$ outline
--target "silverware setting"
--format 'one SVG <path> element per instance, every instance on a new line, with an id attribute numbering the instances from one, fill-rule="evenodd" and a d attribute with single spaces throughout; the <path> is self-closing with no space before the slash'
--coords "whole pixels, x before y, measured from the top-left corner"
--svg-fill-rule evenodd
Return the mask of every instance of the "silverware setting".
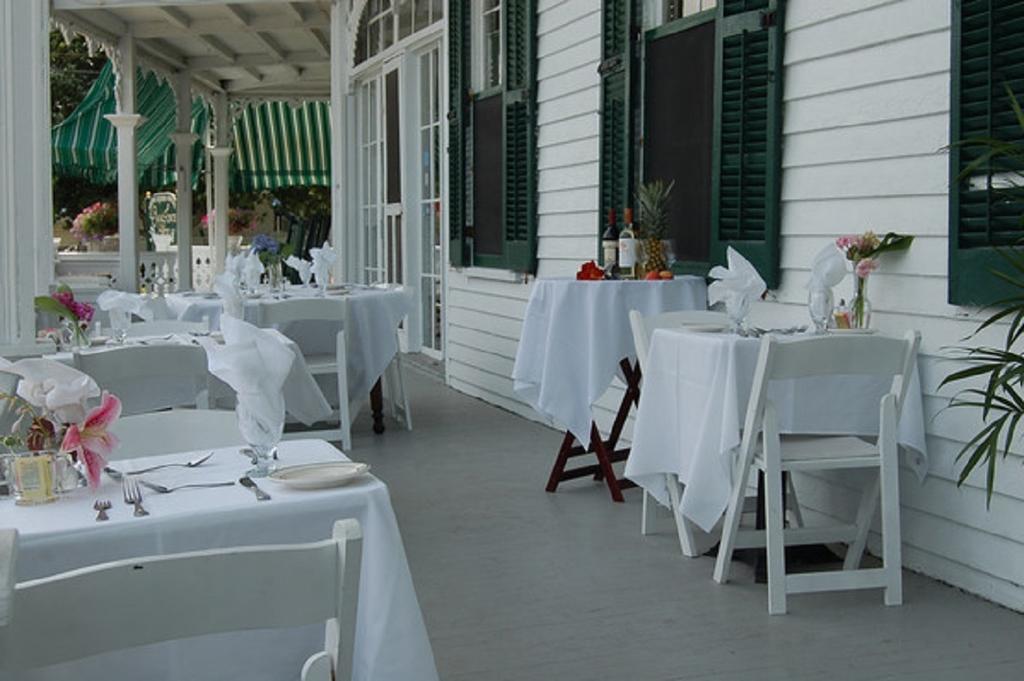
<path id="1" fill-rule="evenodd" d="M 232 481 L 211 483 L 198 483 L 184 484 L 170 487 L 138 479 L 140 485 L 160 494 L 168 494 L 178 490 L 189 488 L 211 488 L 232 486 L 236 483 Z"/>
<path id="2" fill-rule="evenodd" d="M 248 476 L 243 476 L 238 481 L 241 485 L 250 489 L 254 492 L 258 501 L 266 501 L 271 499 L 271 496 L 264 491 Z"/>
<path id="3" fill-rule="evenodd" d="M 112 508 L 112 502 L 109 500 L 96 500 L 93 505 L 93 509 L 98 512 L 95 519 L 97 522 L 110 520 L 107 511 Z"/>
<path id="4" fill-rule="evenodd" d="M 211 452 L 204 456 L 193 459 L 184 463 L 170 463 L 158 465 L 126 472 L 127 475 L 137 475 L 147 473 L 166 468 L 178 467 L 189 468 L 194 468 L 200 466 L 212 457 L 215 452 Z"/>
<path id="5" fill-rule="evenodd" d="M 148 516 L 149 512 L 145 510 L 142 504 L 142 493 L 138 481 L 134 478 L 130 476 L 123 476 L 122 481 L 122 490 L 125 503 L 134 506 L 133 516 L 138 517 Z"/>

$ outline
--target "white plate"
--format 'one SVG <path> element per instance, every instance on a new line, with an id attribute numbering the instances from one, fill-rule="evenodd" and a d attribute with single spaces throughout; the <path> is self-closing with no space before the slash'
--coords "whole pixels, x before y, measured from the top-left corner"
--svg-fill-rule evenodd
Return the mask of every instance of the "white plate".
<path id="1" fill-rule="evenodd" d="M 681 329 L 688 331 L 708 333 L 719 333 L 725 331 L 728 327 L 722 324 L 683 324 Z"/>
<path id="2" fill-rule="evenodd" d="M 273 481 L 295 489 L 320 489 L 340 486 L 368 472 L 370 468 L 369 464 L 354 462 L 329 462 L 289 466 L 280 468 L 270 475 L 269 479 Z"/>
<path id="3" fill-rule="evenodd" d="M 829 333 L 840 335 L 871 335 L 877 333 L 877 329 L 871 328 L 854 329 L 838 328 L 829 329 Z"/>

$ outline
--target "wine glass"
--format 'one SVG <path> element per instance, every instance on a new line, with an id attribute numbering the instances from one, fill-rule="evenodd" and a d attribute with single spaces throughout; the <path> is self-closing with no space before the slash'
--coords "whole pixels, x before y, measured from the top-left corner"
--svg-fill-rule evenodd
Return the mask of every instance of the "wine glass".
<path id="1" fill-rule="evenodd" d="M 749 313 L 751 304 L 750 297 L 741 293 L 733 292 L 725 301 L 726 314 L 730 322 L 730 332 L 744 336 L 746 319 Z"/>
<path id="2" fill-rule="evenodd" d="M 814 287 L 809 290 L 808 297 L 808 306 L 809 314 L 815 330 L 815 334 L 819 335 L 826 334 L 828 323 L 832 313 L 834 300 L 831 288 L 825 287 Z"/>
<path id="3" fill-rule="evenodd" d="M 112 332 L 112 337 L 115 343 L 119 344 L 123 344 L 127 337 L 127 333 L 130 323 L 129 314 L 125 309 L 109 309 L 109 315 Z"/>
<path id="4" fill-rule="evenodd" d="M 285 417 L 283 394 L 270 395 L 259 393 L 238 393 L 236 409 L 239 430 L 251 450 L 254 467 L 246 473 L 249 477 L 255 478 L 266 477 L 275 470 L 276 448 L 282 437 Z"/>

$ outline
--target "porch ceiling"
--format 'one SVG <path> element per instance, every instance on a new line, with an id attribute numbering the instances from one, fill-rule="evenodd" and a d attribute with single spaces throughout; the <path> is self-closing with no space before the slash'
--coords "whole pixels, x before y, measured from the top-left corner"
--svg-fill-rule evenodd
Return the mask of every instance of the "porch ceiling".
<path id="1" fill-rule="evenodd" d="M 330 94 L 330 0 L 304 0 L 293 2 L 202 2 L 183 0 L 179 3 L 106 0 L 54 0 L 54 19 L 103 42 L 116 43 L 118 38 L 130 34 L 135 37 L 140 62 L 166 72 L 189 71 L 197 83 L 214 91 L 225 91 L 234 97 L 291 98 L 328 98 Z"/>

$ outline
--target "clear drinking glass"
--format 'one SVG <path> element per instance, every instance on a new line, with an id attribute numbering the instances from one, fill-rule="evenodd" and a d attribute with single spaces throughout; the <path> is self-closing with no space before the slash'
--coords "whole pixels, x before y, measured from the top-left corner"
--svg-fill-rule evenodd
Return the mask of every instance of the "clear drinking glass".
<path id="1" fill-rule="evenodd" d="M 128 312 L 122 309 L 110 309 L 109 315 L 112 332 L 112 338 L 115 343 L 122 344 L 126 341 L 130 321 Z"/>
<path id="2" fill-rule="evenodd" d="M 808 293 L 808 309 L 811 320 L 814 325 L 815 333 L 819 335 L 826 333 L 828 324 L 832 314 L 834 301 L 832 290 L 829 288 L 811 288 Z"/>
<path id="3" fill-rule="evenodd" d="M 266 477 L 275 470 L 274 458 L 276 448 L 282 437 L 285 418 L 283 395 L 267 395 L 260 393 L 240 393 L 237 398 L 236 413 L 240 433 L 253 452 L 254 468 L 246 472 L 252 478 Z"/>
<path id="4" fill-rule="evenodd" d="M 751 304 L 749 296 L 733 293 L 726 301 L 725 305 L 727 316 L 730 322 L 730 331 L 742 335 L 745 333 L 746 319 L 749 313 Z"/>

